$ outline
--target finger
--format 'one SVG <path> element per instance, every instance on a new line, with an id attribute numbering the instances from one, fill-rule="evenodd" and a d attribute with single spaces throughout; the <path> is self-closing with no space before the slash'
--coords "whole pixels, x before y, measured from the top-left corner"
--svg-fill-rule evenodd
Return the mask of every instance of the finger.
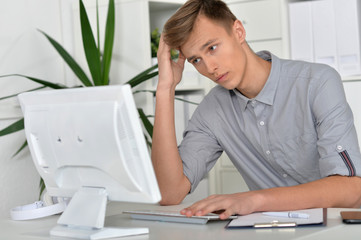
<path id="1" fill-rule="evenodd" d="M 187 217 L 191 217 L 194 216 L 193 212 L 191 210 L 187 209 L 182 209 L 180 212 L 181 214 L 187 216 Z"/>
<path id="2" fill-rule="evenodd" d="M 181 214 L 183 214 L 187 216 L 191 216 L 195 215 L 196 211 L 198 211 L 198 208 L 200 208 L 196 206 L 198 206 L 200 202 L 196 202 L 198 203 L 195 203 L 188 207 L 183 209 L 182 211 L 181 209 Z"/>
<path id="3" fill-rule="evenodd" d="M 165 44 L 163 34 L 161 34 L 159 43 L 158 48 L 158 50 L 162 50 L 168 46 Z"/>
<path id="4" fill-rule="evenodd" d="M 183 68 L 184 66 L 185 61 L 186 59 L 184 55 L 183 55 L 181 51 L 179 51 L 178 60 L 177 61 L 177 65 Z"/>
<path id="5" fill-rule="evenodd" d="M 218 210 L 213 212 L 212 213 L 220 215 L 226 211 L 223 209 L 222 210 Z"/>
<path id="6" fill-rule="evenodd" d="M 199 203 L 196 203 L 188 207 L 181 210 L 180 213 L 189 217 L 192 216 L 194 216 L 197 211 L 198 211 L 197 208 L 198 210 L 197 204 Z"/>
<path id="7" fill-rule="evenodd" d="M 233 209 L 228 208 L 228 209 L 224 211 L 220 214 L 219 215 L 220 219 L 227 219 L 231 216 L 235 214 L 235 211 L 234 213 Z"/>
<path id="8" fill-rule="evenodd" d="M 218 198 L 214 196 L 211 196 L 207 198 L 197 202 L 190 206 L 182 210 L 181 213 L 187 216 L 194 216 L 192 215 L 200 216 L 205 215 L 212 212 L 219 210 L 222 210 L 222 208 L 217 207 L 221 204 L 217 203 L 221 200 L 218 200 Z"/>
<path id="9" fill-rule="evenodd" d="M 213 195 L 206 199 L 207 200 L 206 204 L 203 208 L 198 210 L 199 211 L 200 211 L 204 214 L 212 213 L 216 213 L 219 214 L 221 219 L 225 219 L 236 213 L 235 209 L 234 208 L 235 204 L 236 203 L 231 200 L 229 195 Z"/>
<path id="10" fill-rule="evenodd" d="M 166 55 L 168 59 L 170 56 L 170 47 L 165 43 L 164 38 L 162 33 L 160 39 L 159 43 L 157 55 L 158 59 L 163 56 Z"/>
<path id="11" fill-rule="evenodd" d="M 179 52 L 178 59 L 182 60 L 183 62 L 184 60 L 185 62 L 186 58 L 180 50 Z"/>

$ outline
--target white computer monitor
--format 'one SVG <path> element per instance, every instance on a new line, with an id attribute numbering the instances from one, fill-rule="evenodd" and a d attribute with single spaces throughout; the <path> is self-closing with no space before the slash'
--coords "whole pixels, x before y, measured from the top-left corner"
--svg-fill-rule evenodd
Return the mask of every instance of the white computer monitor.
<path id="1" fill-rule="evenodd" d="M 161 197 L 147 147 L 132 93 L 129 85 L 93 87 L 31 92 L 20 94 L 19 99 L 24 116 L 26 137 L 35 166 L 44 181 L 49 195 L 60 197 L 72 197 L 71 201 L 58 221 L 58 225 L 51 230 L 51 235 L 70 237 L 99 236 L 111 237 L 147 233 L 148 228 L 134 229 L 112 229 L 104 228 L 104 219 L 107 200 L 116 201 L 150 203 L 156 203 L 160 201 Z"/>

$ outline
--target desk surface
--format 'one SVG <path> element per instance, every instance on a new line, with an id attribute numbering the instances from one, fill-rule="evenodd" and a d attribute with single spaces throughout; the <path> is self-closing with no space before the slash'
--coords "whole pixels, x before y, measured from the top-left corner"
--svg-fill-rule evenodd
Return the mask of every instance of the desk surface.
<path id="1" fill-rule="evenodd" d="M 148 209 L 161 209 L 178 210 L 182 209 L 185 205 L 181 205 L 164 207 L 154 205 L 138 204 L 128 204 L 112 202 L 108 204 L 105 222 L 105 227 L 148 227 L 150 232 L 149 235 L 143 235 L 124 238 L 119 238 L 123 240 L 142 240 L 146 239 L 153 240 L 179 240 L 208 239 L 206 240 L 249 239 L 255 240 L 262 239 L 270 240 L 275 239 L 280 240 L 299 239 L 308 240 L 315 239 L 319 240 L 342 239 L 358 239 L 361 235 L 361 225 L 347 225 L 342 223 L 339 212 L 342 210 L 352 210 L 350 209 L 328 209 L 328 222 L 326 227 L 310 227 L 298 228 L 276 229 L 239 229 L 233 230 L 225 229 L 226 221 L 218 222 L 211 222 L 205 225 L 201 225 L 150 221 L 136 220 L 131 219 L 129 215 L 121 214 L 123 210 Z M 50 239 L 49 230 L 56 225 L 58 215 L 41 219 L 25 221 L 14 221 L 7 219 L 0 220 L 0 239 L 19 239 L 23 240 L 30 239 Z M 361 209 L 356 210 L 361 211 Z"/>

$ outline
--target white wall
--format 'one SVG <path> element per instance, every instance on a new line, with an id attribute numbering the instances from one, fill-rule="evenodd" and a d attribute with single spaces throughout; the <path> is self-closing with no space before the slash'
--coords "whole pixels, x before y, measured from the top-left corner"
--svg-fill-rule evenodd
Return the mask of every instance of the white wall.
<path id="1" fill-rule="evenodd" d="M 1 0 L 0 5 L 0 75 L 15 73 L 19 73 L 55 82 L 64 83 L 66 71 L 64 69 L 64 64 L 58 55 L 45 38 L 37 29 L 43 30 L 62 44 L 66 42 L 65 46 L 71 45 L 71 38 L 63 39 L 62 34 L 63 30 L 71 28 L 71 25 L 65 26 L 64 22 L 72 23 L 69 21 L 65 21 L 61 22 L 61 15 L 66 13 L 72 10 L 71 1 L 57 0 L 34 0 L 30 1 L 24 0 Z M 9 216 L 9 209 L 18 205 L 30 203 L 37 200 L 39 192 L 38 188 L 39 180 L 39 176 L 34 167 L 27 149 L 15 157 L 11 157 L 23 143 L 25 140 L 24 132 L 20 132 L 0 138 L 0 218 L 4 218 Z M 11 77 L 7 78 L 0 78 L 0 97 L 37 87 L 38 85 L 20 77 Z M 0 101 L 0 130 L 17 119 L 22 115 L 15 99 Z"/>

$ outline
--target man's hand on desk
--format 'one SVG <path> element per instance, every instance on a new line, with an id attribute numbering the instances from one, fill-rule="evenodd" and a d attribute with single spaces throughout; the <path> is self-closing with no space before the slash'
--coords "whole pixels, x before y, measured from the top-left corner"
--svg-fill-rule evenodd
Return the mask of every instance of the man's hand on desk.
<path id="1" fill-rule="evenodd" d="M 235 214 L 242 215 L 246 215 L 251 213 L 255 211 L 255 207 L 257 204 L 257 194 L 254 192 L 243 192 L 245 193 L 240 193 L 217 195 L 212 195 L 202 200 L 197 202 L 190 206 L 182 210 L 181 209 L 181 213 L 189 217 L 194 215 L 197 216 L 203 215 L 214 212 L 216 213 L 220 213 L 220 219 L 226 219 Z"/>
<path id="2" fill-rule="evenodd" d="M 223 211 L 220 215 L 221 220 L 235 214 L 244 215 L 259 211 L 272 211 L 293 210 L 311 208 L 325 208 L 334 207 L 341 208 L 360 207 L 361 203 L 361 177 L 348 177 L 335 175 L 311 182 L 294 186 L 273 188 L 232 194 L 220 195 L 213 195 L 190 206 L 182 210 L 181 213 L 187 216 L 208 214 L 212 212 Z"/>

